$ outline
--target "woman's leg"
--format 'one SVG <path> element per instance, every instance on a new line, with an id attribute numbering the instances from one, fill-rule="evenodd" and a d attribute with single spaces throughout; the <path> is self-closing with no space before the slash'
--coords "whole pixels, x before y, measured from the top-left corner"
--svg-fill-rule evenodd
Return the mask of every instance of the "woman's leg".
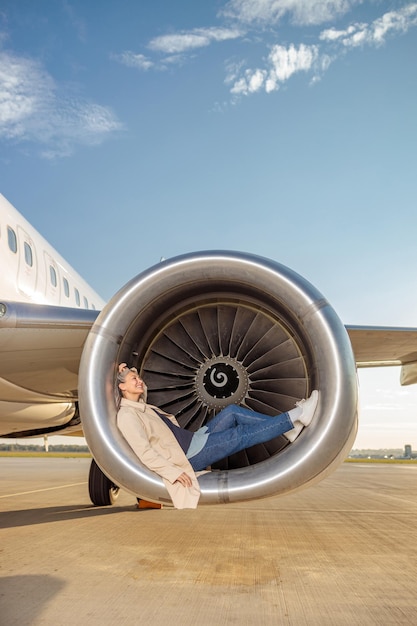
<path id="1" fill-rule="evenodd" d="M 240 424 L 245 425 L 258 424 L 265 421 L 269 422 L 273 418 L 270 416 L 256 412 L 250 409 L 236 405 L 229 405 L 223 409 L 213 418 L 207 423 L 207 432 L 214 433 L 224 431 L 234 427 Z"/>
<path id="2" fill-rule="evenodd" d="M 314 390 L 308 399 L 298 402 L 296 408 L 287 413 L 272 417 L 267 416 L 236 405 L 229 405 L 207 424 L 209 436 L 205 445 L 201 451 L 189 460 L 195 471 L 199 471 L 232 454 L 257 444 L 265 442 L 285 433 L 290 441 L 294 440 L 299 434 L 304 426 L 309 426 L 316 409 L 319 397 L 318 391 Z"/>
<path id="3" fill-rule="evenodd" d="M 233 407 L 240 410 L 227 411 L 227 421 L 233 421 L 232 425 L 227 429 L 208 430 L 209 436 L 205 445 L 202 450 L 189 460 L 195 471 L 199 471 L 228 456 L 251 446 L 268 441 L 291 430 L 294 426 L 287 412 L 273 417 L 265 416 L 245 409 L 241 412 L 242 407 Z M 214 425 L 220 427 L 220 422 Z"/>

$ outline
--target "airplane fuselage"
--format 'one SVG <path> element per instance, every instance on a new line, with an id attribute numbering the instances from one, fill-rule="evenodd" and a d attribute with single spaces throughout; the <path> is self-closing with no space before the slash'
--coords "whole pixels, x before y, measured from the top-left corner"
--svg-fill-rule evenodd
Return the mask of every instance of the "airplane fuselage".
<path id="1" fill-rule="evenodd" d="M 104 304 L 103 300 L 14 207 L 0 193 L 0 300 L 4 301 L 71 308 L 79 311 L 80 317 L 85 310 L 98 312 Z M 22 351 L 23 346 L 14 343 L 14 335 L 6 331 L 1 337 L 2 359 L 0 366 L 0 436 L 36 435 L 38 431 L 53 432 L 69 424 L 76 413 L 75 399 L 68 392 L 64 402 L 53 393 L 40 393 L 36 386 L 36 381 L 30 382 L 24 367 L 20 365 L 22 384 L 13 378 L 12 364 Z M 27 347 L 35 335 L 28 330 Z M 30 367 L 34 374 L 36 367 L 34 361 Z M 74 372 L 74 387 L 76 390 L 76 372 Z M 43 348 L 48 349 L 48 344 L 45 340 Z M 82 432 L 79 426 L 75 430 Z M 49 351 L 50 358 L 53 352 Z"/>
<path id="2" fill-rule="evenodd" d="M 86 282 L 4 197 L 0 193 L 0 265 L 2 269 L 0 280 L 0 299 L 22 302 L 29 302 L 59 306 L 100 310 L 104 304 L 103 300 Z"/>

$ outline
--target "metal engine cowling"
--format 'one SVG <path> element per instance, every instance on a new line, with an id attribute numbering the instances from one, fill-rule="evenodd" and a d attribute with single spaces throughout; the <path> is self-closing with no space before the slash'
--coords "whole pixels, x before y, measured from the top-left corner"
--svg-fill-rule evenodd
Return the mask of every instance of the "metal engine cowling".
<path id="1" fill-rule="evenodd" d="M 137 366 L 148 387 L 148 401 L 176 415 L 183 427 L 196 430 L 227 404 L 236 403 L 270 415 L 291 409 L 297 400 L 308 396 L 315 387 L 320 391 L 318 410 L 312 424 L 291 444 L 283 437 L 240 453 L 216 465 L 213 471 L 200 477 L 201 503 L 235 502 L 287 493 L 322 479 L 337 467 L 351 449 L 357 428 L 357 381 L 355 363 L 347 332 L 331 306 L 309 282 L 287 268 L 273 261 L 244 253 L 216 251 L 186 254 L 163 262 L 138 275 L 117 293 L 99 315 L 86 341 L 79 371 L 79 394 L 82 425 L 87 442 L 98 465 L 114 483 L 143 498 L 156 501 L 167 501 L 169 497 L 161 479 L 141 464 L 116 428 L 117 392 L 115 384 L 116 364 L 123 361 Z"/>

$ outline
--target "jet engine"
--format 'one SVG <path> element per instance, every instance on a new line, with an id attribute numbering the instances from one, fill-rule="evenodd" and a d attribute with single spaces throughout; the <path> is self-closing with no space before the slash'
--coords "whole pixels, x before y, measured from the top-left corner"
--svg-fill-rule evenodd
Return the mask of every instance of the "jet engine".
<path id="1" fill-rule="evenodd" d="M 352 446 L 357 430 L 357 379 L 354 357 L 345 327 L 322 294 L 302 277 L 279 263 L 246 253 L 211 251 L 186 254 L 160 263 L 138 275 L 117 293 L 98 316 L 85 343 L 79 371 L 79 403 L 84 434 L 97 464 L 110 481 L 139 497 L 156 502 L 170 502 L 169 497 L 161 478 L 142 465 L 117 428 L 118 391 L 115 380 L 118 362 L 124 362 L 137 367 L 148 388 L 148 401 L 175 415 L 183 427 L 195 431 L 228 404 L 239 404 L 272 416 L 294 407 L 296 401 L 308 396 L 313 389 L 319 389 L 319 405 L 313 421 L 292 444 L 283 436 L 225 459 L 200 476 L 201 504 L 229 503 L 285 494 L 314 483 L 326 476 L 342 462 Z"/>

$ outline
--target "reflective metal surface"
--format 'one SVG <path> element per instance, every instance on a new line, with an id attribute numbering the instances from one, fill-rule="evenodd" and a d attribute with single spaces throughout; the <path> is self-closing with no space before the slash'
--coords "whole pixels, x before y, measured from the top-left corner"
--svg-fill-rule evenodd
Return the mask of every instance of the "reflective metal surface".
<path id="1" fill-rule="evenodd" d="M 176 414 L 183 426 L 195 430 L 228 403 L 239 403 L 270 415 L 291 409 L 296 401 L 317 388 L 320 392 L 319 407 L 313 422 L 291 445 L 283 437 L 230 458 L 199 479 L 202 491 L 201 503 L 240 501 L 287 493 L 323 478 L 345 458 L 354 440 L 357 424 L 357 383 L 354 359 L 346 330 L 330 305 L 312 285 L 291 270 L 270 260 L 242 253 L 220 251 L 188 254 L 164 262 L 140 274 L 115 295 L 98 317 L 86 341 L 79 371 L 79 391 L 82 425 L 89 447 L 102 470 L 113 482 L 146 499 L 165 501 L 168 496 L 161 479 L 140 464 L 116 427 L 117 395 L 115 384 L 116 363 L 123 361 L 138 367 L 149 388 L 148 401 Z"/>
<path id="2" fill-rule="evenodd" d="M 26 437 L 57 432 L 82 435 L 77 414 L 76 402 L 78 398 L 78 368 L 84 343 L 90 329 L 98 315 L 97 311 L 59 307 L 19 302 L 0 302 L 0 434 L 4 437 Z"/>

